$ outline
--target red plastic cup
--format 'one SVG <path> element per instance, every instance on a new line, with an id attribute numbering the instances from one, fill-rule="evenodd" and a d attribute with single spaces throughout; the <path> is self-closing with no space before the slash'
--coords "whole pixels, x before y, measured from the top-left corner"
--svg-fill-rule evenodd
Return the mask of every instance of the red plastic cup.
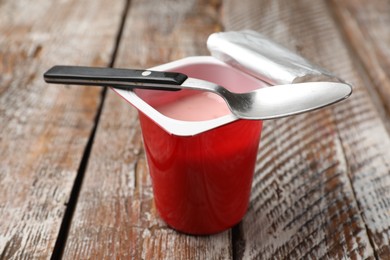
<path id="1" fill-rule="evenodd" d="M 240 120 L 231 115 L 203 122 L 188 122 L 170 119 L 159 113 L 154 107 L 160 102 L 174 102 L 182 97 L 183 92 L 161 92 L 149 90 L 137 90 L 136 95 L 140 100 L 132 98 L 126 98 L 138 108 L 144 144 L 149 170 L 151 176 L 156 207 L 162 219 L 171 227 L 184 233 L 204 235 L 223 231 L 240 222 L 247 209 L 262 126 L 262 121 Z M 211 81 L 237 92 L 243 92 L 263 86 L 262 82 L 209 57 L 194 57 L 156 68 L 184 73 L 189 76 Z"/>
<path id="2" fill-rule="evenodd" d="M 140 119 L 147 159 L 153 185 L 155 203 L 162 219 L 170 226 L 176 230 L 191 234 L 210 234 L 222 231 L 233 226 L 241 220 L 247 210 L 257 152 L 262 124 L 258 121 L 239 120 L 194 136 L 176 136 L 168 133 L 153 121 L 140 112 Z"/>

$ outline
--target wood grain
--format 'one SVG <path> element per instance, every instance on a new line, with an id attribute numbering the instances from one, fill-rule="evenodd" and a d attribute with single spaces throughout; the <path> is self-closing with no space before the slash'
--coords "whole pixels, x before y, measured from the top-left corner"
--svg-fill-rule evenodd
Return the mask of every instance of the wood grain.
<path id="1" fill-rule="evenodd" d="M 324 110 L 281 120 L 265 123 L 251 199 L 251 207 L 240 227 L 236 243 L 237 258 L 330 258 L 334 259 L 347 258 L 369 258 L 389 256 L 389 212 L 387 188 L 390 182 L 390 149 L 389 137 L 364 84 L 353 63 L 354 59 L 349 53 L 334 19 L 325 4 L 314 1 L 249 1 L 227 1 L 223 8 L 224 17 L 223 24 L 226 30 L 254 29 L 298 52 L 355 84 L 353 96 L 347 101 Z"/>
<path id="2" fill-rule="evenodd" d="M 138 259 L 231 259 L 232 251 L 230 230 L 214 236 L 197 237 L 181 234 L 169 228 L 159 218 L 154 205 L 152 188 L 146 166 L 136 110 L 110 91 L 106 99 L 89 164 L 64 253 L 64 258 L 71 259 L 131 258 Z M 206 54 L 206 38 L 215 30 L 219 30 L 218 15 L 219 2 L 199 1 L 170 1 L 132 0 L 117 58 L 116 67 L 142 68 L 149 67 L 187 56 Z"/>
<path id="3" fill-rule="evenodd" d="M 100 90 L 76 87 L 49 86 L 43 82 L 42 73 L 54 64 L 85 64 L 105 66 L 110 62 L 110 56 L 115 43 L 116 30 L 119 26 L 119 16 L 122 6 L 122 2 L 96 1 L 30 1 L 12 0 L 0 2 L 0 165 L 0 259 L 46 259 L 51 256 L 57 237 L 71 189 L 87 142 L 94 124 L 94 119 L 100 100 Z"/>
<path id="4" fill-rule="evenodd" d="M 350 158 L 353 172 L 354 185 L 364 220 L 373 245 L 379 258 L 388 259 L 390 255 L 390 206 L 388 202 L 390 197 L 389 189 L 390 181 L 389 169 L 390 155 L 390 147 L 389 134 L 376 124 L 362 123 L 372 115 L 362 103 L 360 109 L 354 108 L 353 113 L 356 118 L 353 122 L 360 121 L 359 127 L 347 134 L 345 130 L 345 124 L 343 124 L 343 138 L 351 144 L 347 152 Z M 386 108 L 387 114 L 385 118 L 389 124 L 390 108 L 390 51 L 388 47 L 390 43 L 389 13 L 390 9 L 390 2 L 380 1 L 365 2 L 356 0 L 357 1 L 332 1 L 332 7 L 338 17 L 349 42 L 358 55 L 372 83 L 365 86 L 376 91 L 382 102 L 376 105 Z M 356 131 L 366 133 L 362 136 L 363 144 L 356 144 L 352 137 Z"/>
<path id="5" fill-rule="evenodd" d="M 389 3 L 382 0 L 366 2 L 362 0 L 328 1 L 288 0 L 225 0 L 158 1 L 146 0 L 118 1 L 90 0 L 44 1 L 0 0 L 0 259 L 46 259 L 51 257 L 56 241 L 66 242 L 63 259 L 100 259 L 104 258 L 159 259 L 388 259 L 390 255 L 390 135 L 390 103 Z M 42 81 L 42 73 L 53 64 L 71 64 L 106 66 L 115 60 L 115 67 L 145 68 L 193 55 L 207 55 L 206 40 L 210 33 L 222 30 L 255 29 L 353 83 L 355 87 L 352 97 L 344 102 L 323 110 L 279 120 L 265 122 L 257 162 L 250 207 L 243 221 L 233 229 L 213 236 L 188 236 L 172 230 L 159 218 L 154 205 L 151 182 L 148 174 L 136 110 L 110 91 L 103 97 L 104 105 L 100 116 L 98 108 L 102 98 L 100 90 L 73 86 L 49 86 Z M 82 176 L 82 158 L 97 122 L 97 130 L 80 194 L 68 237 L 58 235 L 76 176 Z M 124 11 L 126 19 L 118 53 L 115 47 Z M 127 3 L 131 3 L 127 13 Z"/>
<path id="6" fill-rule="evenodd" d="M 379 106 L 384 106 L 389 116 L 390 114 L 390 26 L 390 3 L 387 1 L 373 1 L 367 2 L 359 0 L 349 0 L 345 1 L 331 1 L 332 7 L 338 18 L 342 29 L 348 39 L 350 45 L 359 56 L 372 83 L 371 86 L 377 91 L 382 102 Z"/>

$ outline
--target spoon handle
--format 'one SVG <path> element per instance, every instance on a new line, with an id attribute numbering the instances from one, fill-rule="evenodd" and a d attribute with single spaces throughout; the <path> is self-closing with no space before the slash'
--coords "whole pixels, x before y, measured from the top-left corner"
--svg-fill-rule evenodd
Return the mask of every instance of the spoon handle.
<path id="1" fill-rule="evenodd" d="M 127 69 L 107 68 L 92 67 L 72 66 L 54 66 L 45 73 L 44 74 L 44 78 L 47 83 L 66 84 L 89 85 L 109 86 L 122 89 L 131 90 L 137 88 L 167 90 L 172 90 L 172 91 L 181 89 L 180 85 L 188 78 L 185 74 L 173 72 L 167 72 L 144 70 Z"/>

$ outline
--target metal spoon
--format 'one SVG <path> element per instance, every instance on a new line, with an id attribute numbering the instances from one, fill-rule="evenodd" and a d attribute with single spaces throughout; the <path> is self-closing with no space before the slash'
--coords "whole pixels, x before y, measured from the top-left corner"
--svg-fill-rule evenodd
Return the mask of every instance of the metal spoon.
<path id="1" fill-rule="evenodd" d="M 281 85 L 258 89 L 247 93 L 234 93 L 219 85 L 203 80 L 188 77 L 183 73 L 142 70 L 105 68 L 70 66 L 55 66 L 44 74 L 44 78 L 47 83 L 68 84 L 89 85 L 110 86 L 116 88 L 130 90 L 135 88 L 168 90 L 193 89 L 213 92 L 221 96 L 226 102 L 232 113 L 239 118 L 247 119 L 260 120 L 273 119 L 293 115 L 318 109 L 345 99 L 351 95 L 352 91 L 352 87 L 346 83 L 338 82 L 312 82 Z"/>

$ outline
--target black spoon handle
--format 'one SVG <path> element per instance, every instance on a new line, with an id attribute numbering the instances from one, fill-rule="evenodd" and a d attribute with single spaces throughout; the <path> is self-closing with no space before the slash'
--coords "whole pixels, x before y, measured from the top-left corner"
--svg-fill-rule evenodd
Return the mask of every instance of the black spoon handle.
<path id="1" fill-rule="evenodd" d="M 44 79 L 47 83 L 64 84 L 90 85 L 109 86 L 122 89 L 144 88 L 148 89 L 171 90 L 179 90 L 181 84 L 188 78 L 185 74 L 173 72 L 168 72 L 145 70 L 125 69 L 92 67 L 72 66 L 54 66 L 45 73 L 44 74 Z"/>

